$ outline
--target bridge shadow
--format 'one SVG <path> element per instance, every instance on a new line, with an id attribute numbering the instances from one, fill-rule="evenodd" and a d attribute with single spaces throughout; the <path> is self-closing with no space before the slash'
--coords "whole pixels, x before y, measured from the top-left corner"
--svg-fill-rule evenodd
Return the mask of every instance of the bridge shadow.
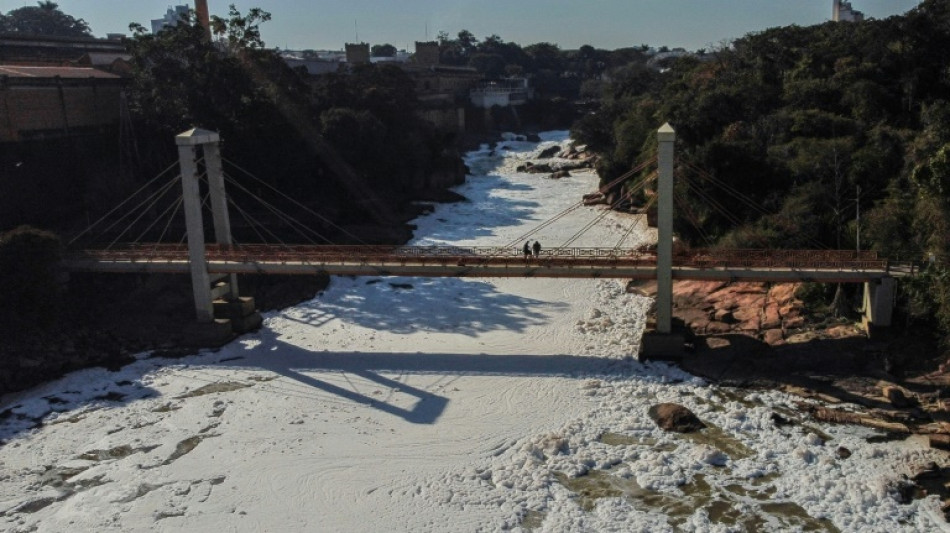
<path id="1" fill-rule="evenodd" d="M 320 391 L 332 397 L 307 395 L 317 401 L 342 401 L 366 406 L 415 424 L 436 424 L 451 400 L 440 392 L 447 389 L 458 378 L 466 376 L 557 377 L 577 379 L 598 375 L 614 374 L 639 364 L 628 360 L 565 355 L 509 355 L 424 353 L 319 352 L 280 340 L 276 333 L 267 330 L 261 334 L 260 343 L 246 346 L 230 345 L 220 363 L 208 367 L 266 371 L 285 378 L 284 385 L 269 385 L 282 393 L 287 381 L 305 387 L 296 391 Z M 410 385 L 407 381 L 411 376 L 431 375 L 437 377 L 426 386 Z"/>
<path id="2" fill-rule="evenodd" d="M 388 278 L 337 278 L 328 292 L 311 301 L 282 313 L 281 317 L 303 324 L 318 327 L 336 318 L 340 318 L 363 327 L 403 334 L 418 332 L 450 332 L 473 337 L 492 331 L 504 331 L 524 332 L 528 327 L 542 325 L 548 321 L 549 314 L 561 311 L 568 307 L 566 303 L 545 301 L 500 291 L 493 285 L 483 281 L 452 278 Z"/>

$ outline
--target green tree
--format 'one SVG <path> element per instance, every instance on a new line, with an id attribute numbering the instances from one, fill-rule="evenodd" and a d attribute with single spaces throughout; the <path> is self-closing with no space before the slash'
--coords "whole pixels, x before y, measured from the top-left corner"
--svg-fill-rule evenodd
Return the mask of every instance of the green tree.
<path id="1" fill-rule="evenodd" d="M 5 16 L 0 13 L 0 31 L 62 37 L 90 37 L 91 33 L 87 22 L 62 12 L 57 3 L 50 1 L 40 1 L 36 7 L 23 7 L 9 11 Z"/>
<path id="2" fill-rule="evenodd" d="M 387 44 L 381 44 L 373 45 L 371 49 L 371 55 L 374 57 L 395 57 L 397 53 L 396 47 L 391 44 L 385 43 Z"/>

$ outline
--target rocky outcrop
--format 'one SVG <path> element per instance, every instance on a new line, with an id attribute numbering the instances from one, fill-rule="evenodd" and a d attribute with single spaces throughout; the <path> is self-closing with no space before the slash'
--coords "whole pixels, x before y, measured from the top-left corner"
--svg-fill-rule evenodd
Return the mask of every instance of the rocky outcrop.
<path id="1" fill-rule="evenodd" d="M 663 430 L 680 433 L 688 433 L 698 431 L 707 427 L 692 411 L 681 405 L 670 403 L 663 403 L 651 407 L 648 413 L 651 419 Z"/>
<path id="2" fill-rule="evenodd" d="M 550 159 L 561 153 L 562 150 L 560 146 L 555 145 L 545 149 L 541 151 L 541 153 L 536 157 L 539 159 Z"/>
<path id="3" fill-rule="evenodd" d="M 699 281 L 684 281 L 674 284 L 674 303 L 675 313 L 696 335 L 713 335 L 740 334 L 755 337 L 772 346 L 781 345 L 805 325 L 802 302 L 794 296 L 799 284 L 795 283 L 770 285 L 761 283 L 741 282 L 734 283 Z"/>

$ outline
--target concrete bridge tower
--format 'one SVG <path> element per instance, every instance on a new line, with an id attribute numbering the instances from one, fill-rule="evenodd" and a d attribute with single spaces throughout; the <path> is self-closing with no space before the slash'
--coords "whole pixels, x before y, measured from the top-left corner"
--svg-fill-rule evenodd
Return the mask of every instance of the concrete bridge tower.
<path id="1" fill-rule="evenodd" d="M 207 180 L 216 244 L 224 246 L 232 246 L 231 231 L 218 133 L 197 128 L 176 135 L 179 154 L 190 268 L 197 324 L 210 326 L 201 333 L 202 337 L 211 336 L 212 340 L 221 337 L 230 337 L 232 331 L 243 332 L 255 329 L 261 325 L 261 316 L 255 312 L 253 299 L 239 296 L 237 274 L 212 276 L 208 271 L 203 216 L 199 162 L 202 158 Z M 203 157 L 199 159 L 199 149 Z"/>

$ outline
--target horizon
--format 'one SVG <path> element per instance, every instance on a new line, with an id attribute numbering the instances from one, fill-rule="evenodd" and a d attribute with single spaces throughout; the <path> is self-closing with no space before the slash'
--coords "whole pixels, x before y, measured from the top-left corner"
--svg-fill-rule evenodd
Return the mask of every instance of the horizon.
<path id="1" fill-rule="evenodd" d="M 208 0 L 211 14 L 225 17 L 232 2 L 243 13 L 256 6 L 272 14 L 272 20 L 261 25 L 262 37 L 268 47 L 286 49 L 342 50 L 345 43 L 391 44 L 401 50 L 413 50 L 414 41 L 433 41 L 441 30 L 455 37 L 460 30 L 469 30 L 480 40 L 494 34 L 506 41 L 524 46 L 541 42 L 556 44 L 563 49 L 576 49 L 586 44 L 602 49 L 616 49 L 643 45 L 681 47 L 690 50 L 707 49 L 768 28 L 793 25 L 808 26 L 831 20 L 832 0 L 772 3 L 762 10 L 762 0 L 721 0 L 715 3 L 698 0 L 675 0 L 661 3 L 602 0 L 582 5 L 564 0 L 525 0 L 515 3 L 492 0 L 471 0 L 395 2 L 385 10 L 369 0 L 352 0 L 344 4 L 318 5 L 300 0 Z M 158 1 L 98 0 L 93 4 L 86 0 L 58 0 L 62 12 L 87 21 L 94 36 L 104 37 L 109 33 L 129 34 L 128 25 L 134 22 L 150 28 L 150 21 L 161 17 L 171 5 L 193 5 L 193 1 L 173 0 Z M 920 4 L 919 0 L 852 0 L 852 6 L 869 17 L 880 19 L 902 14 Z M 35 6 L 38 2 L 23 0 L 0 0 L 0 12 L 6 13 L 23 6 Z M 676 21 L 667 27 L 663 21 Z"/>

